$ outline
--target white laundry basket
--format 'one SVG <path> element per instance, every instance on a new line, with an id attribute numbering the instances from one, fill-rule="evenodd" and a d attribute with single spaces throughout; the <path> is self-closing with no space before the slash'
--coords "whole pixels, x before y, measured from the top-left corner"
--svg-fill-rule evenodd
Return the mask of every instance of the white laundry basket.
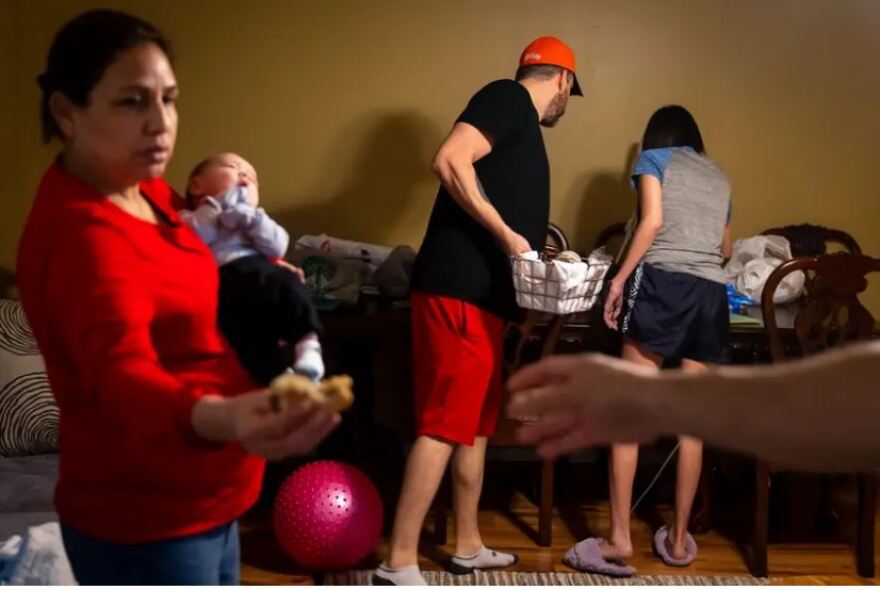
<path id="1" fill-rule="evenodd" d="M 592 257 L 584 261 L 571 262 L 535 260 L 522 257 L 512 257 L 511 261 L 517 304 L 524 309 L 535 310 L 560 315 L 589 311 L 596 303 L 600 295 L 605 277 L 610 267 L 610 262 L 604 258 Z"/>

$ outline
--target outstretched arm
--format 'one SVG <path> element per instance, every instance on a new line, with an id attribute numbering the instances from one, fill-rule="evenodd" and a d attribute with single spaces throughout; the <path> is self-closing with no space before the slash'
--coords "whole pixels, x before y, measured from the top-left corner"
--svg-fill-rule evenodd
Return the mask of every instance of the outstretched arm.
<path id="1" fill-rule="evenodd" d="M 830 471 L 850 471 L 880 467 L 880 397 L 877 386 L 880 375 L 880 344 L 875 341 L 792 363 L 762 367 L 727 367 L 696 375 L 675 371 L 659 372 L 635 366 L 618 359 L 596 355 L 551 358 L 528 367 L 513 376 L 509 385 L 515 394 L 508 409 L 512 415 L 539 415 L 538 422 L 521 428 L 522 441 L 536 444 L 541 455 L 552 457 L 582 448 L 612 442 L 638 442 L 664 435 L 687 434 L 725 448 L 755 454 L 772 461 L 803 469 Z"/>

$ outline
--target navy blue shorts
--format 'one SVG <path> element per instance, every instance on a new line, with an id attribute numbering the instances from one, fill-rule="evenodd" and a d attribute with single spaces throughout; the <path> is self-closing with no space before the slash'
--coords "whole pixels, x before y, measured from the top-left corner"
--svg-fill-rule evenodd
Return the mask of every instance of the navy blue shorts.
<path id="1" fill-rule="evenodd" d="M 621 323 L 621 332 L 647 350 L 667 360 L 676 361 L 686 359 L 713 364 L 729 362 L 729 311 L 725 285 L 685 273 L 665 271 L 642 262 L 628 281 L 625 289 Z"/>

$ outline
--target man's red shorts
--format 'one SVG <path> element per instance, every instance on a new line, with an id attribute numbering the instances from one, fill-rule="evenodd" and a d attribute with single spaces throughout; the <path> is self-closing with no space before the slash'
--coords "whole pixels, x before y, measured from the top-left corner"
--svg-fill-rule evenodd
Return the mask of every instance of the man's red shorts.
<path id="1" fill-rule="evenodd" d="M 504 320 L 469 303 L 454 298 L 414 292 L 411 296 L 412 312 L 414 397 L 417 434 L 437 437 L 454 443 L 472 445 L 476 436 L 489 436 L 494 433 L 500 410 L 502 387 L 502 347 Z"/>

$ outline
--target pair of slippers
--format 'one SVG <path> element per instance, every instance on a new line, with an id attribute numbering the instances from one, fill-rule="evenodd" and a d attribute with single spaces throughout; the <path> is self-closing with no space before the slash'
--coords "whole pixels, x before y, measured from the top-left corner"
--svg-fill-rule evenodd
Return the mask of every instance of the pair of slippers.
<path id="1" fill-rule="evenodd" d="M 581 572 L 597 574 L 612 577 L 631 577 L 635 572 L 635 568 L 618 560 L 607 560 L 602 555 L 602 548 L 603 540 L 596 538 L 588 538 L 577 543 L 567 551 L 563 559 L 564 564 Z M 654 552 L 666 565 L 673 567 L 687 567 L 693 562 L 697 554 L 697 545 L 693 537 L 688 533 L 685 540 L 686 557 L 677 560 L 670 554 L 668 542 L 669 531 L 667 526 L 663 526 L 655 533 L 653 546 Z"/>

